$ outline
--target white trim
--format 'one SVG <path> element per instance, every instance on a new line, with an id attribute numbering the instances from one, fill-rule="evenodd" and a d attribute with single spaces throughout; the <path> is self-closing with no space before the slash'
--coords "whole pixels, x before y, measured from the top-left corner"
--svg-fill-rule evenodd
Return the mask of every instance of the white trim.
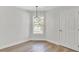
<path id="1" fill-rule="evenodd" d="M 71 48 L 63 44 L 50 40 L 45 40 L 52 43 L 53 43 L 57 45 L 60 45 L 68 48 L 73 50 L 77 51 L 79 51 L 73 48 Z"/>
<path id="2" fill-rule="evenodd" d="M 53 43 L 57 45 L 62 45 L 60 43 L 50 40 L 45 40 L 51 43 Z"/>
<path id="3" fill-rule="evenodd" d="M 0 47 L 0 49 L 8 48 L 9 47 L 17 45 L 25 42 L 29 41 L 28 37 L 26 40 L 19 41 L 15 43 L 11 44 L 7 44 L 7 45 Z"/>

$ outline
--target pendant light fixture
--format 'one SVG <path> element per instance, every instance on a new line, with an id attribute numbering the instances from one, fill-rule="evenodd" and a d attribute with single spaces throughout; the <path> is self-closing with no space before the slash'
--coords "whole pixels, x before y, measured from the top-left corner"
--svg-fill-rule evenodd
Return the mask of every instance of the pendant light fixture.
<path id="1" fill-rule="evenodd" d="M 43 30 L 44 26 L 43 28 L 44 24 L 44 18 L 40 16 L 39 17 L 38 10 L 38 6 L 35 6 L 36 10 L 35 11 L 35 16 L 33 18 L 33 34 L 43 34 Z"/>
<path id="2" fill-rule="evenodd" d="M 38 17 L 38 6 L 36 6 L 36 17 Z"/>

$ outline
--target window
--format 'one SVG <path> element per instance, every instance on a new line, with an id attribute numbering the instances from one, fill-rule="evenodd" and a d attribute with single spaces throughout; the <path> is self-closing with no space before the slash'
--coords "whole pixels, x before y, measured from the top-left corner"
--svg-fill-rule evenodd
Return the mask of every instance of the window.
<path id="1" fill-rule="evenodd" d="M 34 16 L 33 19 L 33 34 L 43 34 L 44 32 L 44 17 L 39 16 L 37 17 Z"/>

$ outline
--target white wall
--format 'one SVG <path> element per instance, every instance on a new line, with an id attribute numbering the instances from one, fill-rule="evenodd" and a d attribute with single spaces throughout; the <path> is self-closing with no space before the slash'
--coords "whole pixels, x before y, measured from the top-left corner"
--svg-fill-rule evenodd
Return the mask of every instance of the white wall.
<path id="1" fill-rule="evenodd" d="M 50 40 L 48 41 L 53 42 L 66 47 L 79 51 L 79 46 L 78 48 L 79 43 L 78 45 L 79 41 L 79 40 L 77 36 L 78 36 L 78 28 L 74 26 L 76 26 L 76 22 L 77 24 L 78 22 L 77 27 L 79 23 L 78 21 L 79 19 L 79 7 L 58 7 L 56 8 L 55 8 L 51 10 L 46 13 L 46 28 L 47 26 L 46 30 L 46 34 L 47 40 Z M 62 29 L 62 32 L 59 32 L 59 29 Z M 60 24 L 59 22 L 60 20 Z"/>
<path id="2" fill-rule="evenodd" d="M 0 49 L 3 48 L 16 44 L 20 43 L 24 41 L 27 41 L 27 39 L 29 35 L 29 21 L 30 17 L 28 16 L 30 16 L 29 12 L 21 10 L 15 7 L 0 7 Z"/>
<path id="3" fill-rule="evenodd" d="M 46 13 L 46 36 L 47 40 L 55 43 L 59 44 L 59 38 L 58 40 L 59 36 L 58 38 L 58 32 L 57 34 L 58 28 L 57 30 L 58 26 L 56 24 L 59 22 L 57 21 L 56 23 L 56 21 L 58 18 L 58 12 L 57 14 L 56 10 L 52 10 L 54 9 L 51 10 L 47 12 Z"/>

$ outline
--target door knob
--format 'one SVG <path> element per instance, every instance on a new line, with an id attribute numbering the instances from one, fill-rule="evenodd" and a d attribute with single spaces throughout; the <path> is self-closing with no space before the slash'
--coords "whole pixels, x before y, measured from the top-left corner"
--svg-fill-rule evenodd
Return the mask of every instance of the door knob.
<path id="1" fill-rule="evenodd" d="M 59 28 L 59 32 L 62 32 L 61 28 L 60 30 Z"/>
<path id="2" fill-rule="evenodd" d="M 79 44 L 78 47 L 79 49 Z"/>
<path id="3" fill-rule="evenodd" d="M 78 30 L 79 32 L 79 29 Z"/>

